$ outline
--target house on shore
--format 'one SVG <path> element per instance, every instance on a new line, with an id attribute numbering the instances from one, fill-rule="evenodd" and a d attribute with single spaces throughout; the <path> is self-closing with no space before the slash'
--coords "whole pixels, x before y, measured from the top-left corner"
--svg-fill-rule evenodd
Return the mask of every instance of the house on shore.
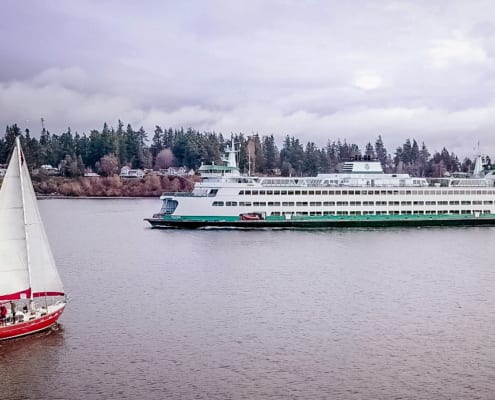
<path id="1" fill-rule="evenodd" d="M 121 178 L 143 178 L 144 176 L 144 171 L 141 169 L 132 169 L 127 166 L 123 166 L 121 170 L 120 175 Z"/>

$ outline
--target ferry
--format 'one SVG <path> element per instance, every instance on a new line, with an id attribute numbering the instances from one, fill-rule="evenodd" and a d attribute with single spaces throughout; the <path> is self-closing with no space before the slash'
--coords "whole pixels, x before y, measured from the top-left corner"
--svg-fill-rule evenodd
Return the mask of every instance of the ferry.
<path id="1" fill-rule="evenodd" d="M 222 165 L 202 165 L 198 170 L 203 180 L 196 183 L 192 192 L 163 193 L 161 197 L 161 210 L 151 218 L 146 218 L 153 228 L 313 228 L 340 227 L 439 226 L 452 226 L 495 225 L 495 171 L 486 172 L 485 168 L 488 158 L 480 155 L 476 158 L 474 171 L 471 176 L 459 174 L 441 178 L 414 177 L 407 174 L 385 174 L 379 161 L 364 157 L 344 163 L 341 173 L 319 174 L 315 177 L 259 177 L 242 175 L 237 166 L 234 144 L 228 148 Z"/>

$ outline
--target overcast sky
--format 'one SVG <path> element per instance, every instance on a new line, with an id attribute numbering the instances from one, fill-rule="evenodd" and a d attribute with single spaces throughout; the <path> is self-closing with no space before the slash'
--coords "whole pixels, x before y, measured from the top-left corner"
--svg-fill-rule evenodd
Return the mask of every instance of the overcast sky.
<path id="1" fill-rule="evenodd" d="M 479 141 L 481 150 L 495 157 L 495 2 L 491 0 L 459 1 L 318 1 L 303 0 L 195 1 L 101 1 L 35 1 L 1 0 L 0 5 L 0 127 L 15 123 L 38 134 L 43 116 L 47 130 L 59 134 L 69 128 L 80 133 L 102 128 L 104 121 L 115 128 L 119 119 L 136 127 L 144 126 L 151 138 L 155 125 L 166 127 L 190 127 L 203 131 L 273 134 L 279 144 L 287 134 L 324 146 L 328 140 L 346 139 L 363 147 L 381 135 L 389 153 L 409 138 L 425 143 L 431 152 L 446 147 L 460 156 L 472 156 Z"/>

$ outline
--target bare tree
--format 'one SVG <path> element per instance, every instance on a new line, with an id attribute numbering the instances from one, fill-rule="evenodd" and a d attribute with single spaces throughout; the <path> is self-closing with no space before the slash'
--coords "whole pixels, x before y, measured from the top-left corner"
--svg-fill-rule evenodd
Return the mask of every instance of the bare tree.
<path id="1" fill-rule="evenodd" d="M 175 161 L 174 155 L 173 154 L 170 148 L 165 148 L 159 152 L 156 158 L 156 164 L 155 164 L 158 169 L 165 169 L 169 167 L 174 165 Z"/>
<path id="2" fill-rule="evenodd" d="M 100 173 L 105 176 L 112 176 L 118 172 L 119 162 L 117 158 L 114 154 L 110 154 L 102 157 L 100 161 L 99 170 L 100 168 Z"/>

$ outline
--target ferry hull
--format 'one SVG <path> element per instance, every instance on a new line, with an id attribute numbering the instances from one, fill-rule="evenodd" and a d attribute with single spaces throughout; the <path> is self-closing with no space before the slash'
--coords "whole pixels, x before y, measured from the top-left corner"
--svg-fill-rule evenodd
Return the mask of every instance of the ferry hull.
<path id="1" fill-rule="evenodd" d="M 45 315 L 41 317 L 28 321 L 17 323 L 13 325 L 0 326 L 0 341 L 19 337 L 32 334 L 46 330 L 50 328 L 56 324 L 59 318 L 64 311 L 65 305 L 64 306 L 51 313 Z"/>
<path id="2" fill-rule="evenodd" d="M 456 216 L 430 216 L 426 217 L 406 216 L 390 216 L 382 217 L 372 216 L 368 217 L 315 219 L 246 220 L 219 220 L 195 219 L 172 219 L 152 218 L 144 219 L 150 223 L 152 228 L 177 228 L 194 229 L 210 227 L 217 228 L 246 228 L 250 229 L 261 228 L 285 228 L 289 229 L 298 228 L 306 229 L 315 228 L 344 228 L 355 227 L 359 228 L 364 227 L 411 227 L 444 226 L 495 226 L 495 215 L 488 216 L 468 216 L 464 217 Z"/>

